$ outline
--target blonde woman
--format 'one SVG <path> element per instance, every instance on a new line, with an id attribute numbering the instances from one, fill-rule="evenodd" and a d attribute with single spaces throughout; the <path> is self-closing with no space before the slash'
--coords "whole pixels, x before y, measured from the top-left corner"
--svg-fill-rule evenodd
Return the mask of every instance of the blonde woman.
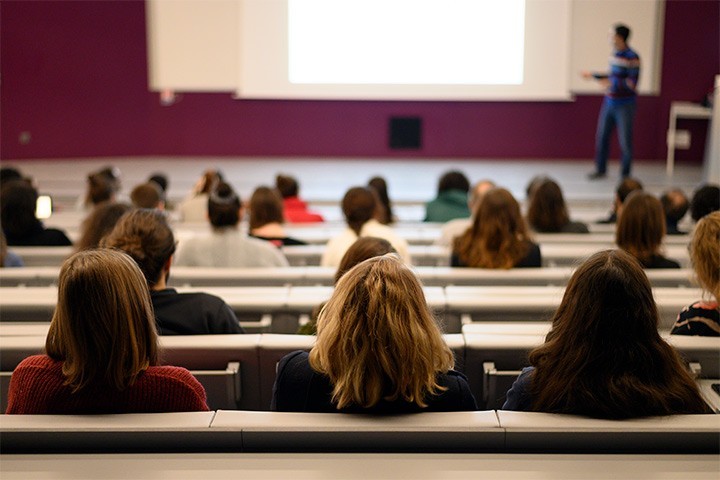
<path id="1" fill-rule="evenodd" d="M 340 278 L 331 297 L 319 315 L 317 341 L 310 353 L 299 351 L 287 355 L 280 362 L 274 388 L 271 409 L 281 411 L 397 413 L 428 411 L 454 411 L 473 410 L 477 408 L 465 377 L 452 369 L 454 362 L 453 354 L 446 344 L 426 304 L 422 288 L 416 276 L 394 256 L 383 256 L 369 259 L 353 267 Z"/>
<path id="2" fill-rule="evenodd" d="M 720 210 L 703 216 L 697 224 L 690 245 L 690 257 L 698 282 L 710 298 L 696 302 L 681 311 L 671 333 L 682 335 L 720 336 L 720 306 L 717 301 L 720 297 Z"/>
<path id="3" fill-rule="evenodd" d="M 29 356 L 17 366 L 11 377 L 8 395 L 7 414 L 60 414 L 139 413 L 208 410 L 204 388 L 185 368 L 158 365 L 158 351 L 156 327 L 146 282 L 139 268 L 127 254 L 112 250 L 86 250 L 71 256 L 62 266 L 59 277 L 58 301 L 46 341 L 46 355 Z"/>

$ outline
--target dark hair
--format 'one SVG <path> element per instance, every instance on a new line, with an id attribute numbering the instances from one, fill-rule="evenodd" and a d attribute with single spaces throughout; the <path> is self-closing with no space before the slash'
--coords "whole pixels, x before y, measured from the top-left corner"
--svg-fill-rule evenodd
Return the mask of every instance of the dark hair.
<path id="1" fill-rule="evenodd" d="M 106 202 L 96 206 L 84 220 L 81 226 L 81 236 L 76 245 L 77 251 L 85 250 L 97 247 L 103 237 L 113 230 L 119 219 L 126 213 L 131 210 L 131 206 L 124 203 L 116 203 Z"/>
<path id="2" fill-rule="evenodd" d="M 149 182 L 138 185 L 133 189 L 130 196 L 133 206 L 137 208 L 158 208 L 162 201 L 162 192 L 159 186 L 154 182 Z"/>
<path id="3" fill-rule="evenodd" d="M 85 201 L 85 206 L 94 205 L 113 199 L 114 195 L 120 190 L 120 172 L 118 168 L 109 166 L 88 175 L 87 180 L 87 191 Z"/>
<path id="4" fill-rule="evenodd" d="M 380 223 L 387 225 L 393 223 L 393 212 L 387 189 L 387 184 L 384 178 L 377 176 L 370 179 L 368 183 L 368 187 L 373 189 L 377 195 L 382 208 Z"/>
<path id="5" fill-rule="evenodd" d="M 283 223 L 283 205 L 282 200 L 278 192 L 274 189 L 264 186 L 256 188 L 251 197 L 249 207 L 249 229 L 252 230 L 271 223 Z"/>
<path id="6" fill-rule="evenodd" d="M 363 261 L 375 257 L 384 255 L 390 253 L 397 253 L 393 246 L 385 239 L 374 237 L 361 237 L 351 245 L 342 258 L 339 265 L 334 278 L 334 283 L 337 283 L 344 273 Z"/>
<path id="7" fill-rule="evenodd" d="M 167 190 L 169 183 L 168 177 L 162 173 L 155 173 L 148 178 L 148 182 L 154 182 L 160 188 L 164 195 Z"/>
<path id="8" fill-rule="evenodd" d="M 677 352 L 661 338 L 658 332 L 658 313 L 649 281 L 638 262 L 631 256 L 619 250 L 608 250 L 594 254 L 575 271 L 567 286 L 562 300 L 552 319 L 552 327 L 544 344 L 529 353 L 529 363 L 535 367 L 531 382 L 532 410 L 554 413 L 562 413 L 614 419 L 681 413 L 710 413 L 695 384 Z"/>
<path id="9" fill-rule="evenodd" d="M 690 208 L 691 214 L 691 218 L 696 222 L 709 213 L 720 210 L 720 187 L 717 185 L 707 184 L 695 191 L 693 195 Z"/>
<path id="10" fill-rule="evenodd" d="M 164 266 L 171 255 L 175 252 L 176 244 L 173 233 L 168 224 L 164 213 L 154 209 L 136 209 L 124 215 L 119 221 L 115 227 L 101 242 L 101 246 L 122 250 L 133 258 L 140 268 L 150 288 L 154 286 L 160 279 Z"/>
<path id="11" fill-rule="evenodd" d="M 615 24 L 614 27 L 615 34 L 622 38 L 624 42 L 627 42 L 630 36 L 631 31 L 629 27 L 623 24 Z"/>
<path id="12" fill-rule="evenodd" d="M 538 186 L 542 183 L 549 179 L 546 175 L 536 175 L 530 180 L 526 186 L 526 190 L 525 191 L 527 200 L 530 201 Z"/>
<path id="13" fill-rule="evenodd" d="M 195 186 L 194 191 L 195 195 L 204 194 L 209 194 L 217 184 L 223 181 L 223 177 L 222 173 L 218 170 L 214 170 L 210 169 L 205 171 Z"/>
<path id="14" fill-rule="evenodd" d="M 240 220 L 240 209 L 242 205 L 241 201 L 230 185 L 224 182 L 220 182 L 210 193 L 208 200 L 208 213 L 211 224 L 217 228 L 231 226 L 236 226 Z"/>
<path id="15" fill-rule="evenodd" d="M 560 232 L 564 226 L 568 224 L 570 220 L 566 205 L 561 188 L 556 182 L 549 178 L 545 178 L 535 186 L 531 195 L 528 210 L 528 222 L 533 229 L 538 232 Z"/>
<path id="16" fill-rule="evenodd" d="M 35 214 L 36 204 L 38 196 L 37 192 L 34 187 L 24 180 L 12 180 L 3 184 L 0 196 L 0 216 L 3 230 L 9 238 L 20 238 L 25 236 L 40 223 Z"/>
<path id="17" fill-rule="evenodd" d="M 651 194 L 641 191 L 635 191 L 629 195 L 624 203 L 616 225 L 616 242 L 618 247 L 626 251 L 635 257 L 642 263 L 648 262 L 652 256 L 657 254 L 666 231 L 666 225 L 660 201 Z"/>
<path id="18" fill-rule="evenodd" d="M 667 221 L 675 224 L 682 219 L 689 209 L 689 200 L 682 190 L 676 188 L 668 191 L 664 192 L 660 198 L 661 203 Z"/>
<path id="19" fill-rule="evenodd" d="M 643 186 L 639 180 L 630 177 L 626 177 L 619 183 L 616 189 L 616 195 L 622 204 L 629 194 L 636 190 L 643 190 Z"/>
<path id="20" fill-rule="evenodd" d="M 503 188 L 493 188 L 485 194 L 477 210 L 472 226 L 463 234 L 455 240 L 453 252 L 457 255 L 461 262 L 469 267 L 480 268 L 497 268 L 508 269 L 514 267 L 522 258 L 526 256 L 530 247 L 526 224 L 521 214 L 519 205 L 510 192 Z"/>
<path id="21" fill-rule="evenodd" d="M 296 179 L 288 175 L 278 174 L 276 177 L 276 187 L 280 193 L 283 198 L 294 197 L 298 195 L 299 188 L 298 183 Z"/>
<path id="22" fill-rule="evenodd" d="M 464 192 L 468 192 L 470 188 L 470 184 L 468 179 L 462 172 L 453 170 L 454 171 L 449 171 L 443 174 L 438 183 L 438 194 L 449 190 L 460 190 Z"/>
<path id="23" fill-rule="evenodd" d="M 368 221 L 374 217 L 377 203 L 376 197 L 370 189 L 363 187 L 353 187 L 348 190 L 342 200 L 342 210 L 349 227 L 359 236 L 363 225 Z"/>
<path id="24" fill-rule="evenodd" d="M 6 182 L 17 180 L 21 180 L 23 179 L 22 175 L 19 170 L 13 167 L 2 167 L 0 170 L 0 184 L 4 184 Z"/>

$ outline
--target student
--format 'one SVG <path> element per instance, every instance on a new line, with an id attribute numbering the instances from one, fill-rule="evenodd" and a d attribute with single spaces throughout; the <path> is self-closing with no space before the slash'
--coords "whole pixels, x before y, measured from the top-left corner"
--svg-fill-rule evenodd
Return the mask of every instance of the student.
<path id="1" fill-rule="evenodd" d="M 472 189 L 468 201 L 468 208 L 471 213 L 469 217 L 465 218 L 456 218 L 445 223 L 441 228 L 440 236 L 435 243 L 442 246 L 451 247 L 457 237 L 463 234 L 467 229 L 471 227 L 482 199 L 487 192 L 496 186 L 494 182 L 488 179 L 484 179 L 476 183 Z"/>
<path id="2" fill-rule="evenodd" d="M 308 204 L 299 197 L 299 186 L 297 180 L 290 176 L 280 174 L 276 176 L 276 187 L 283 199 L 284 212 L 285 220 L 289 223 L 316 223 L 324 221 L 323 217 L 319 214 L 308 209 Z"/>
<path id="3" fill-rule="evenodd" d="M 382 224 L 376 220 L 377 206 L 377 196 L 367 187 L 353 187 L 348 190 L 342 200 L 342 208 L 348 228 L 339 235 L 329 240 L 321 259 L 321 266 L 337 267 L 345 253 L 358 238 L 368 236 L 383 238 L 390 242 L 403 260 L 410 264 L 410 256 L 407 241 L 395 233 L 392 228 Z"/>
<path id="4" fill-rule="evenodd" d="M 387 181 L 382 177 L 376 176 L 369 180 L 368 187 L 375 191 L 378 197 L 379 205 L 378 221 L 384 225 L 390 225 L 396 221 L 393 211 L 391 202 L 388 193 Z"/>
<path id="5" fill-rule="evenodd" d="M 711 212 L 720 210 L 720 186 L 711 184 L 705 184 L 696 190 L 693 195 L 690 206 L 691 218 L 696 222 Z"/>
<path id="6" fill-rule="evenodd" d="M 223 177 L 220 171 L 210 169 L 205 171 L 201 177 L 197 181 L 189 195 L 178 205 L 178 210 L 180 218 L 183 222 L 206 222 L 208 217 L 208 201 L 210 193 L 217 184 L 223 181 Z"/>
<path id="7" fill-rule="evenodd" d="M 59 275 L 58 302 L 52 319 L 45 346 L 47 354 L 28 357 L 17 366 L 11 377 L 8 394 L 7 414 L 85 414 L 208 411 L 205 392 L 202 386 L 186 369 L 172 366 L 159 366 L 157 337 L 151 303 L 144 278 L 134 261 L 122 252 L 105 249 L 78 252 L 64 262 Z"/>
<path id="8" fill-rule="evenodd" d="M 215 296 L 203 292 L 179 293 L 174 289 L 167 286 L 176 242 L 163 212 L 153 209 L 137 209 L 122 217 L 115 227 L 102 242 L 103 246 L 122 250 L 134 259 L 145 276 L 149 289 L 159 333 L 165 335 L 226 334 L 244 333 L 233 311 L 223 300 Z"/>
<path id="9" fill-rule="evenodd" d="M 651 194 L 641 191 L 636 191 L 629 195 L 619 211 L 619 216 L 616 228 L 616 245 L 637 258 L 644 268 L 680 268 L 680 264 L 661 255 L 660 251 L 665 232 L 665 219 L 660 201 Z"/>
<path id="10" fill-rule="evenodd" d="M 461 171 L 448 171 L 439 179 L 437 197 L 426 204 L 426 214 L 424 220 L 426 222 L 440 222 L 444 223 L 457 218 L 465 218 L 469 217 L 471 213 L 468 207 L 468 192 L 470 188 L 469 180 Z"/>
<path id="11" fill-rule="evenodd" d="M 703 216 L 696 226 L 689 246 L 690 258 L 698 283 L 708 295 L 708 300 L 695 302 L 681 311 L 671 333 L 677 335 L 687 335 L 720 336 L 720 307 L 718 303 L 720 296 L 720 210 Z"/>
<path id="12" fill-rule="evenodd" d="M 502 188 L 493 188 L 485 194 L 476 214 L 472 226 L 462 235 L 455 240 L 451 260 L 451 266 L 479 268 L 506 269 L 525 267 L 542 267 L 542 260 L 539 246 L 531 241 L 524 218 L 521 215 L 519 205 L 510 192 Z"/>
<path id="13" fill-rule="evenodd" d="M 79 251 L 98 247 L 101 239 L 111 231 L 122 216 L 133 208 L 129 205 L 124 203 L 116 203 L 106 202 L 96 206 L 83 221 L 81 225 L 81 235 L 76 244 L 76 250 Z"/>
<path id="14" fill-rule="evenodd" d="M 683 191 L 677 188 L 673 188 L 663 193 L 660 199 L 665 217 L 666 223 L 666 234 L 671 235 L 682 235 L 687 233 L 680 230 L 678 224 L 686 214 L 689 208 L 689 200 Z"/>
<path id="15" fill-rule="evenodd" d="M 249 213 L 249 224 L 250 236 L 270 242 L 277 247 L 281 247 L 285 245 L 302 245 L 307 244 L 300 240 L 287 236 L 283 226 L 284 220 L 282 199 L 277 191 L 265 186 L 259 186 L 253 193 L 250 200 Z"/>
<path id="16" fill-rule="evenodd" d="M 116 167 L 108 166 L 100 170 L 89 174 L 86 179 L 87 183 L 86 193 L 79 205 L 83 209 L 89 210 L 95 206 L 104 202 L 115 202 L 121 189 L 121 171 Z"/>
<path id="17" fill-rule="evenodd" d="M 211 191 L 207 203 L 207 209 L 212 230 L 209 234 L 192 237 L 185 240 L 180 244 L 175 261 L 177 266 L 232 267 L 238 268 L 247 267 L 285 267 L 289 264 L 282 252 L 268 242 L 254 238 L 250 238 L 239 230 L 239 224 L 243 211 L 240 199 L 229 184 L 221 182 Z"/>
<path id="18" fill-rule="evenodd" d="M 427 411 L 453 411 L 476 410 L 476 405 L 464 375 L 452 370 L 454 358 L 428 308 L 419 279 L 399 260 L 390 255 L 369 259 L 355 266 L 341 277 L 332 296 L 323 309 L 318 320 L 317 342 L 310 352 L 296 351 L 284 357 L 278 366 L 271 409 L 281 411 L 328 412 L 405 413 Z"/>
<path id="19" fill-rule="evenodd" d="M 533 187 L 530 197 L 527 216 L 529 225 L 535 232 L 542 233 L 589 233 L 588 227 L 584 223 L 570 220 L 568 210 L 560 186 L 553 180 L 549 178 L 545 178 Z"/>
<path id="20" fill-rule="evenodd" d="M 643 190 L 643 184 L 637 179 L 628 177 L 623 179 L 616 187 L 612 210 L 608 218 L 598 221 L 599 224 L 609 224 L 616 223 L 619 210 L 627 197 L 634 191 L 639 190 Z"/>
<path id="21" fill-rule="evenodd" d="M 582 415 L 599 418 L 615 419 L 676 414 L 711 413 L 701 396 L 697 386 L 677 352 L 661 338 L 658 332 L 658 311 L 648 279 L 637 260 L 621 250 L 609 250 L 595 253 L 577 269 L 570 279 L 561 302 L 552 319 L 552 327 L 543 345 L 531 351 L 528 358 L 531 366 L 524 369 L 507 394 L 503 410 L 517 410 Z"/>
<path id="22" fill-rule="evenodd" d="M 164 210 L 163 192 L 158 184 L 152 181 L 148 181 L 134 187 L 130 195 L 131 202 L 135 208 L 144 208 Z"/>
<path id="23" fill-rule="evenodd" d="M 69 246 L 73 244 L 65 233 L 59 229 L 45 228 L 43 224 L 35 215 L 38 194 L 34 187 L 25 180 L 12 180 L 3 184 L 0 196 L 0 216 L 3 229 L 8 246 Z"/>

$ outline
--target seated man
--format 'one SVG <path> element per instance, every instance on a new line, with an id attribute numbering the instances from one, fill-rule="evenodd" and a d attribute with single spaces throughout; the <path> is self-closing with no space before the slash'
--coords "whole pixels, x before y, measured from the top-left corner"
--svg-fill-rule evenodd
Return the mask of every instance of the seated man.
<path id="1" fill-rule="evenodd" d="M 456 171 L 448 171 L 439 180 L 437 197 L 426 204 L 426 213 L 424 221 L 429 222 L 446 222 L 458 218 L 468 218 L 470 215 L 470 210 L 468 206 L 468 200 L 469 182 L 466 176 L 462 172 Z"/>

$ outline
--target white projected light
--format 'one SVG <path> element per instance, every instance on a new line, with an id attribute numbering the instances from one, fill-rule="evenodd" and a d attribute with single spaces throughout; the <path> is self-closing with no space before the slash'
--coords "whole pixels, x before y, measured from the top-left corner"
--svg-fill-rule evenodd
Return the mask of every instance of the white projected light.
<path id="1" fill-rule="evenodd" d="M 525 26 L 525 0 L 351 0 L 288 0 L 288 79 L 293 84 L 486 85 L 517 85 L 523 82 Z"/>

